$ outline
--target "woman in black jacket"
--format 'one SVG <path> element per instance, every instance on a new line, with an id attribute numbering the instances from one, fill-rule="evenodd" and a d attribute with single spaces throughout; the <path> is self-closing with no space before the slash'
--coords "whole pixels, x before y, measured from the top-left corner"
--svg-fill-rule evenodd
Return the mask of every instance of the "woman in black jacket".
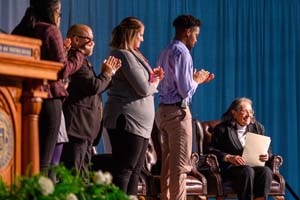
<path id="1" fill-rule="evenodd" d="M 245 164 L 245 161 L 242 156 L 246 138 L 248 132 L 264 135 L 264 126 L 254 119 L 254 112 L 252 108 L 252 101 L 247 98 L 238 98 L 233 101 L 228 110 L 223 114 L 221 123 L 215 127 L 213 136 L 212 137 L 212 146 L 211 151 L 217 155 L 220 165 L 223 178 L 226 179 L 234 180 L 235 190 L 236 188 L 239 200 L 250 200 L 254 199 L 259 200 L 266 199 L 269 192 L 271 183 L 273 178 L 273 174 L 270 168 L 265 166 L 249 166 Z M 258 159 L 263 162 L 269 161 L 270 153 L 260 155 Z"/>

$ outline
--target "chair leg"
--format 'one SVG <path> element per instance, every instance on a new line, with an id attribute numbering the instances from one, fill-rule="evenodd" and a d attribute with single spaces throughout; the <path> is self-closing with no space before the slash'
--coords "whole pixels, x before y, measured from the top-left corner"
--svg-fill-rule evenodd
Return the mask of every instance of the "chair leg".
<path id="1" fill-rule="evenodd" d="M 207 200 L 207 197 L 204 195 L 202 195 L 197 197 L 201 200 Z"/>
<path id="2" fill-rule="evenodd" d="M 284 200 L 286 198 L 283 196 L 273 196 L 272 195 L 273 199 L 278 200 Z"/>
<path id="3" fill-rule="evenodd" d="M 138 196 L 138 200 L 145 200 L 147 199 L 143 196 Z"/>

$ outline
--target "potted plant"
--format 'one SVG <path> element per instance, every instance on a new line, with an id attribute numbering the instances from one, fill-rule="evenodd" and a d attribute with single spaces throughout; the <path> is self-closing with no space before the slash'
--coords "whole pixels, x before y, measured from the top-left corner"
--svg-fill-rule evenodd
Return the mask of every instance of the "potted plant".
<path id="1" fill-rule="evenodd" d="M 90 173 L 88 181 L 84 180 L 79 174 L 69 170 L 64 167 L 61 165 L 53 169 L 59 179 L 58 183 L 54 184 L 51 179 L 42 175 L 41 173 L 30 177 L 28 176 L 17 177 L 13 183 L 10 186 L 6 185 L 2 179 L 0 179 L 0 200 L 129 200 L 129 197 L 120 190 L 119 188 L 112 184 L 112 177 L 110 173 L 106 172 L 99 171 Z"/>

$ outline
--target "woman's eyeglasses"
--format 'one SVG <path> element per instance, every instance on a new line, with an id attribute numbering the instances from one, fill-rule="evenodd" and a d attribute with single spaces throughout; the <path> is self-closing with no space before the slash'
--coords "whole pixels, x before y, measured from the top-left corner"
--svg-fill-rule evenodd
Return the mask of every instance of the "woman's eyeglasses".
<path id="1" fill-rule="evenodd" d="M 244 115 L 247 114 L 250 116 L 253 116 L 254 115 L 254 111 L 252 110 L 246 110 L 240 109 L 239 112 Z"/>

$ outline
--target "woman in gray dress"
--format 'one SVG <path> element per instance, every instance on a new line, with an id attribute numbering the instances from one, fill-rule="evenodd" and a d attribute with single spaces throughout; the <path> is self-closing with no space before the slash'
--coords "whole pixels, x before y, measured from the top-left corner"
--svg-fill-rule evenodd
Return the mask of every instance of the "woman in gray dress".
<path id="1" fill-rule="evenodd" d="M 112 50 L 111 55 L 122 60 L 122 66 L 112 79 L 111 85 L 108 91 L 108 99 L 104 108 L 104 125 L 109 135 L 112 147 L 113 163 L 114 168 L 113 175 L 114 184 L 121 188 L 127 195 L 136 195 L 137 193 L 139 175 L 145 159 L 145 154 L 152 129 L 154 121 L 154 99 L 153 95 L 156 91 L 159 82 L 163 77 L 163 70 L 159 67 L 152 70 L 148 62 L 138 49 L 143 40 L 144 26 L 140 20 L 134 17 L 127 17 L 117 26 L 113 29 L 111 39 L 110 46 Z"/>

